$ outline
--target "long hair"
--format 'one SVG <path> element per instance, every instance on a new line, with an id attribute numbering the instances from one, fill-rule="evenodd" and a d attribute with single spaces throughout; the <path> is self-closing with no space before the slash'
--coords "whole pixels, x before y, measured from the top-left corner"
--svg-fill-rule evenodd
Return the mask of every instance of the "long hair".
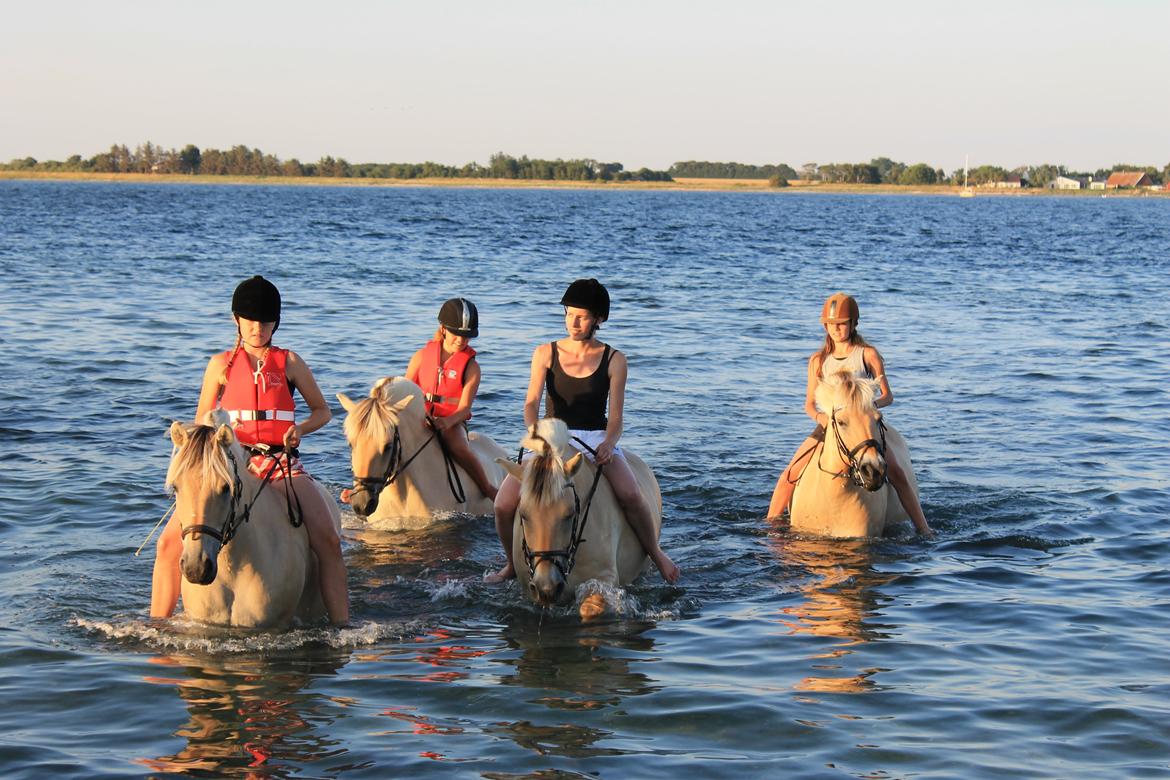
<path id="1" fill-rule="evenodd" d="M 856 328 L 856 320 L 852 320 L 849 341 L 850 345 L 855 347 L 859 346 L 863 348 L 871 345 L 865 340 Z M 835 343 L 826 330 L 824 341 L 820 354 L 820 363 L 823 364 L 825 359 L 833 354 Z"/>

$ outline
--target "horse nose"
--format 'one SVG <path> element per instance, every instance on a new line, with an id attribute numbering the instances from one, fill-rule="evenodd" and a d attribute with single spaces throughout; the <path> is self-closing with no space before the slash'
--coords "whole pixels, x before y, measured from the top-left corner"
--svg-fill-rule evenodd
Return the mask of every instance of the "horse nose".
<path id="1" fill-rule="evenodd" d="M 200 555 L 193 562 L 184 555 L 182 565 L 184 575 L 189 582 L 200 585 L 207 585 L 214 581 L 217 573 L 215 560 L 205 555 Z"/>
<path id="2" fill-rule="evenodd" d="M 532 599 L 543 606 L 547 606 L 556 603 L 564 592 L 564 584 L 563 580 L 558 580 L 554 582 L 549 582 L 545 581 L 538 584 L 535 580 L 529 582 L 529 589 Z"/>
<path id="3" fill-rule="evenodd" d="M 364 490 L 354 492 L 351 496 L 351 506 L 356 514 L 361 517 L 367 517 L 377 508 L 378 500 L 378 496 Z"/>
<path id="4" fill-rule="evenodd" d="M 885 480 L 885 472 L 884 463 L 880 464 L 874 463 L 866 463 L 861 466 L 860 471 L 864 487 L 870 492 L 874 492 L 881 488 Z"/>

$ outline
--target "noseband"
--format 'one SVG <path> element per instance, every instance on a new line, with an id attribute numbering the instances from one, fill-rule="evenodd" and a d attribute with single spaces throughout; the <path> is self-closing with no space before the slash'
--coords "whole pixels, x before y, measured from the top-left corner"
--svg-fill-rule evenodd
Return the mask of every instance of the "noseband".
<path id="1" fill-rule="evenodd" d="M 847 465 L 846 470 L 839 472 L 828 472 L 820 466 L 818 458 L 818 468 L 837 477 L 849 479 L 853 484 L 859 487 L 865 486 L 860 473 L 861 465 L 857 459 L 858 454 L 871 447 L 875 449 L 881 457 L 885 458 L 886 442 L 886 427 L 883 420 L 879 418 L 878 423 L 881 437 L 880 441 L 872 438 L 866 439 L 850 449 L 843 441 L 834 409 L 831 415 L 831 423 L 840 457 Z"/>

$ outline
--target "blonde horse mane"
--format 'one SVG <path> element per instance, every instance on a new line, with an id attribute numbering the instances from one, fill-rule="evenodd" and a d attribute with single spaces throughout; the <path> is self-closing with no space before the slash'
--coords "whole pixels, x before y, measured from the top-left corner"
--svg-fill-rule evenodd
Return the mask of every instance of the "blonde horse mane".
<path id="1" fill-rule="evenodd" d="M 539 505 L 552 504 L 560 499 L 566 479 L 564 453 L 569 439 L 568 428 L 562 420 L 546 417 L 530 428 L 529 435 L 522 440 L 521 446 L 533 452 L 534 456 L 525 462 L 520 492 L 525 498 L 525 503 L 535 502 Z"/>
<path id="2" fill-rule="evenodd" d="M 225 449 L 220 447 L 219 431 L 228 423 L 228 416 L 221 409 L 214 409 L 204 416 L 202 423 L 186 424 L 175 421 L 171 426 L 172 439 L 176 441 L 177 450 L 173 455 L 167 472 L 165 486 L 171 491 L 181 476 L 192 470 L 196 470 L 202 483 L 215 492 L 225 489 L 234 493 L 235 479 L 229 465 Z"/>
<path id="3" fill-rule="evenodd" d="M 862 377 L 855 377 L 847 372 L 837 372 L 824 379 L 818 384 L 815 394 L 816 403 L 821 409 L 830 411 L 845 408 L 868 411 L 873 409 L 879 386 L 877 381 Z"/>
<path id="4" fill-rule="evenodd" d="M 384 442 L 389 440 L 392 428 L 399 424 L 399 414 L 394 408 L 396 403 L 408 398 L 407 380 L 402 377 L 386 377 L 377 381 L 367 397 L 356 403 L 347 415 L 344 425 L 344 432 L 351 446 L 361 438 L 368 438 L 373 441 Z"/>

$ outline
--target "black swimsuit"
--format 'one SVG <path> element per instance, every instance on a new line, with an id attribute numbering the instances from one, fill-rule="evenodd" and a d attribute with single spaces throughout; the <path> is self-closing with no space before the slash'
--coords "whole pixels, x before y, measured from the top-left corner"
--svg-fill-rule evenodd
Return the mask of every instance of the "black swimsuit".
<path id="1" fill-rule="evenodd" d="M 613 350 L 609 345 L 605 345 L 604 353 L 596 371 L 587 377 L 573 377 L 565 373 L 559 362 L 557 343 L 552 341 L 551 364 L 546 373 L 547 400 L 546 405 L 546 416 L 562 419 L 571 430 L 605 430 L 607 426 L 606 410 L 610 383 L 607 370 Z"/>

